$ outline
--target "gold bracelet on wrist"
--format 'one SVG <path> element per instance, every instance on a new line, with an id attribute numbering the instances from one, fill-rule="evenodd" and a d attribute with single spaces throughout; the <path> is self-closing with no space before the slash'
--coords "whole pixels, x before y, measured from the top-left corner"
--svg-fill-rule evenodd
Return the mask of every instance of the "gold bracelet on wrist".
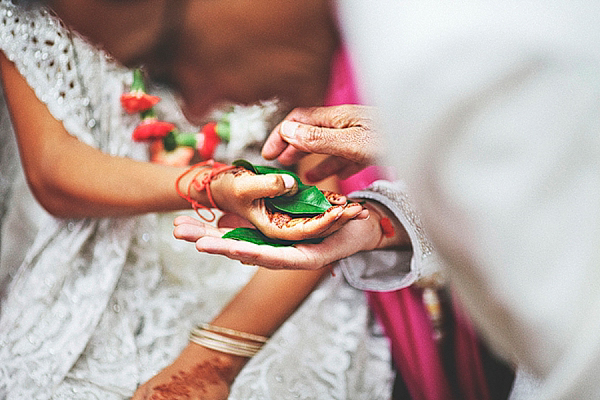
<path id="1" fill-rule="evenodd" d="M 245 357 L 253 357 L 262 347 L 268 338 L 261 336 L 220 327 L 208 324 L 201 324 L 190 332 L 189 340 L 206 348 L 233 355 Z M 221 333 L 230 335 L 235 337 L 224 336 Z"/>
<path id="2" fill-rule="evenodd" d="M 221 327 L 206 323 L 198 325 L 199 328 L 213 332 L 227 334 L 239 338 L 261 343 L 266 343 L 269 338 L 264 336 L 243 332 L 238 331 L 233 329 Z"/>

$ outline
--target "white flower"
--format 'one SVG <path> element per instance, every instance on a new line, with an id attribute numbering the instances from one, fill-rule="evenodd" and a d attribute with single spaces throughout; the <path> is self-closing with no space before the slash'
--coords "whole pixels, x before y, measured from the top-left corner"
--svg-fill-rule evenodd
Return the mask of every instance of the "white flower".
<path id="1" fill-rule="evenodd" d="M 220 118 L 224 116 L 228 119 L 230 127 L 230 137 L 225 150 L 225 156 L 229 159 L 235 159 L 243 156 L 245 148 L 252 145 L 260 145 L 266 140 L 269 118 L 277 111 L 278 107 L 276 101 L 269 101 L 249 106 L 235 105 L 231 111 L 227 113 L 221 113 Z"/>

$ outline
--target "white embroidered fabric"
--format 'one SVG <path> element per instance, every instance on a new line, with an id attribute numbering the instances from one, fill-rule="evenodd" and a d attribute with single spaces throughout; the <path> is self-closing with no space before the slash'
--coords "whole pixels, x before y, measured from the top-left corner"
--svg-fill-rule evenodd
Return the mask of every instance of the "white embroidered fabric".
<path id="1" fill-rule="evenodd" d="M 7 179 L 2 165 L 2 193 L 12 196 L 3 202 L 0 276 L 5 294 L 0 310 L 0 399 L 125 399 L 140 385 L 174 360 L 187 342 L 188 331 L 194 324 L 210 320 L 251 276 L 254 270 L 226 258 L 197 253 L 192 245 L 172 239 L 172 214 L 160 215 L 152 214 L 133 218 L 55 219 L 39 206 L 28 189 L 21 170 L 17 168 L 16 179 Z M 392 377 L 388 344 L 371 317 L 363 293 L 350 287 L 339 273 L 326 279 L 239 375 L 232 388 L 230 399 L 389 399 Z M 56 19 L 43 10 L 19 10 L 7 0 L 0 0 L 0 46 L 52 113 L 76 138 L 109 154 L 146 160 L 146 147 L 129 139 L 139 117 L 123 113 L 118 98 L 131 82 L 131 73 L 69 32 Z M 170 121 L 185 124 L 171 97 L 164 96 L 160 106 L 171 111 Z M 8 120 L 3 106 L 0 122 Z"/>

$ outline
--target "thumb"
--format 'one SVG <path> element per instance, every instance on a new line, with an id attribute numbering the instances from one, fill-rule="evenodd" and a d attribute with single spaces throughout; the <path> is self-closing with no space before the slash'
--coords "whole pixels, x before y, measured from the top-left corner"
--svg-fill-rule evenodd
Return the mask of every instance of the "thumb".
<path id="1" fill-rule="evenodd" d="M 307 153 L 313 153 L 331 155 L 341 157 L 352 161 L 361 163 L 365 161 L 365 146 L 369 146 L 368 142 L 359 131 L 359 127 L 351 127 L 339 129 L 322 127 L 300 123 L 295 121 L 285 120 L 280 127 L 280 134 L 284 140 L 297 149 Z"/>
<path id="2" fill-rule="evenodd" d="M 239 191 L 243 192 L 245 197 L 252 200 L 265 197 L 273 197 L 285 195 L 290 195 L 296 193 L 298 189 L 298 184 L 294 178 L 294 177 L 288 174 L 267 174 L 263 175 L 246 175 L 243 180 L 236 183 Z"/>

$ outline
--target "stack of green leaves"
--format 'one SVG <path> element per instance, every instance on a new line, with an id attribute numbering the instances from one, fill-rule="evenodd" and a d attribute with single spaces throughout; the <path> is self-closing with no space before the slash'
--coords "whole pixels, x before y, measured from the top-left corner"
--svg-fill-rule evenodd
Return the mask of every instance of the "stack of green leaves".
<path id="1" fill-rule="evenodd" d="M 295 218 L 306 217 L 311 217 L 323 213 L 329 209 L 331 205 L 322 192 L 315 186 L 307 185 L 303 183 L 297 175 L 290 171 L 267 166 L 256 166 L 245 160 L 237 160 L 232 164 L 243 167 L 257 174 L 287 174 L 293 176 L 298 185 L 298 189 L 297 193 L 291 196 L 282 196 L 264 199 L 266 204 L 270 209 L 290 215 Z M 247 241 L 258 244 L 267 244 L 273 246 L 290 246 L 297 243 L 313 243 L 318 242 L 322 239 L 312 239 L 301 241 L 288 241 L 269 238 L 256 229 L 248 228 L 236 228 L 224 235 L 223 238 L 228 238 Z"/>

